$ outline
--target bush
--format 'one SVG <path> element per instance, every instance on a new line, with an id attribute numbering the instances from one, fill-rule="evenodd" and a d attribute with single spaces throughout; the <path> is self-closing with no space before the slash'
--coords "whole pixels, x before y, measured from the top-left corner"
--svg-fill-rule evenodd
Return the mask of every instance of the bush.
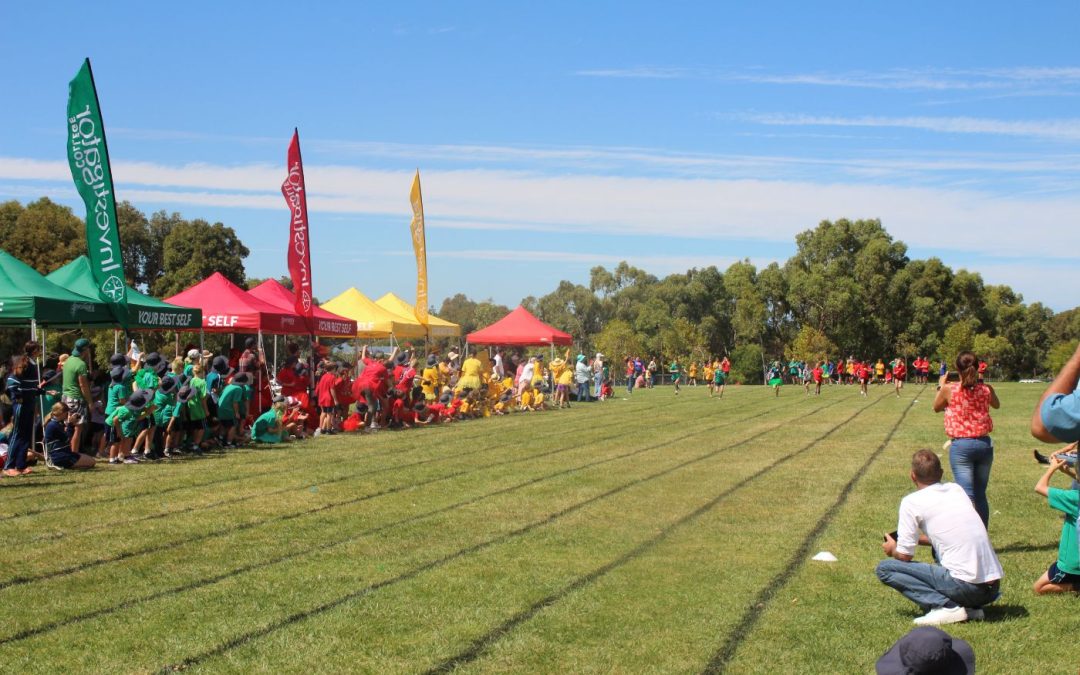
<path id="1" fill-rule="evenodd" d="M 764 378 L 762 363 L 762 348 L 758 345 L 746 344 L 735 348 L 731 354 L 731 378 L 734 383 L 753 384 L 763 384 Z"/>

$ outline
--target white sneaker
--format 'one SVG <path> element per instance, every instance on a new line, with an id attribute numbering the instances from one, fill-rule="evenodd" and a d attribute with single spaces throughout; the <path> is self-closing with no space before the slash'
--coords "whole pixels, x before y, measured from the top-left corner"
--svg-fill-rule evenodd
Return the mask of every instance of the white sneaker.
<path id="1" fill-rule="evenodd" d="M 968 621 L 983 621 L 985 618 L 985 611 L 981 608 L 965 608 L 966 613 Z"/>
<path id="2" fill-rule="evenodd" d="M 913 624 L 920 626 L 935 626 L 963 622 L 968 620 L 968 614 L 964 607 L 949 608 L 941 607 L 929 611 L 926 615 L 914 619 Z"/>

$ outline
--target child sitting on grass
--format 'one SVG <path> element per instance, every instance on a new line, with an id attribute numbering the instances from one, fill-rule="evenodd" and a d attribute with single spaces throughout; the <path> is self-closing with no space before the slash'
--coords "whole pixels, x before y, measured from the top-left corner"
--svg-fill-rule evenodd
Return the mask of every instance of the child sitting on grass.
<path id="1" fill-rule="evenodd" d="M 1040 594 L 1076 592 L 1080 591 L 1080 545 L 1077 538 L 1077 517 L 1080 512 L 1080 491 L 1072 489 L 1049 488 L 1050 479 L 1058 470 L 1075 479 L 1075 475 L 1069 473 L 1065 459 L 1056 453 L 1050 460 L 1050 466 L 1037 483 L 1034 489 L 1039 494 L 1046 498 L 1050 507 L 1064 514 L 1064 521 L 1062 526 L 1057 559 L 1035 583 L 1033 589 L 1035 593 Z"/>
<path id="2" fill-rule="evenodd" d="M 275 400 L 271 408 L 257 418 L 251 428 L 251 439 L 257 443 L 274 444 L 289 440 L 282 422 L 286 406 L 284 398 L 279 396 Z"/>
<path id="3" fill-rule="evenodd" d="M 45 448 L 52 466 L 61 469 L 73 468 L 80 469 L 94 468 L 96 461 L 92 455 L 73 452 L 70 446 L 70 438 L 67 432 L 66 424 L 68 413 L 67 405 L 59 401 L 51 409 L 48 422 L 45 427 L 44 436 Z"/>

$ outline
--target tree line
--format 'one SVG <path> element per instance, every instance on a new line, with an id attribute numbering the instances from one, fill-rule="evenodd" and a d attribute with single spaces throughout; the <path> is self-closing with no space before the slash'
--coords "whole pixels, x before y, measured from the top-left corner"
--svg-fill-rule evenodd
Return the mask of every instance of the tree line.
<path id="1" fill-rule="evenodd" d="M 563 280 L 547 296 L 525 298 L 522 304 L 544 321 L 575 336 L 583 350 L 595 350 L 617 359 L 630 354 L 676 357 L 685 362 L 726 355 L 731 358 L 736 380 L 760 382 L 763 362 L 790 359 L 813 361 L 828 358 L 888 359 L 897 356 L 952 360 L 959 351 L 970 348 L 987 361 L 994 376 L 1005 378 L 1039 377 L 1057 370 L 1075 349 L 1080 331 L 1080 308 L 1056 314 L 1039 302 L 1028 304 L 1007 285 L 987 284 L 977 272 L 951 269 L 938 258 L 911 259 L 906 245 L 890 236 L 879 220 L 842 220 L 826 221 L 796 236 L 796 253 L 783 263 L 773 263 L 760 269 L 746 259 L 721 270 L 713 266 L 658 278 L 623 261 L 612 270 L 599 266 L 592 268 L 588 287 Z M 471 328 L 505 309 L 458 296 L 445 301 L 439 315 Z"/>
<path id="2" fill-rule="evenodd" d="M 1038 377 L 1057 371 L 1075 348 L 1080 334 L 1080 307 L 1056 314 L 1039 302 L 1028 303 L 1008 286 L 987 284 L 977 272 L 951 269 L 938 258 L 909 259 L 906 245 L 890 236 L 878 219 L 824 221 L 796 236 L 796 251 L 784 264 L 772 263 L 760 269 L 746 259 L 721 270 L 712 266 L 660 278 L 624 262 L 609 270 L 600 265 L 591 269 L 588 287 L 563 280 L 548 295 L 524 298 L 521 304 L 544 321 L 573 335 L 581 352 L 602 352 L 615 360 L 631 353 L 692 361 L 723 355 L 731 357 L 736 380 L 759 382 L 763 362 L 779 359 L 817 360 L 826 358 L 953 357 L 962 349 L 972 349 L 990 364 L 993 374 L 1003 378 Z M 128 284 L 157 297 L 169 297 L 218 271 L 241 287 L 259 282 L 246 276 L 243 262 L 250 252 L 231 227 L 160 210 L 148 216 L 127 201 L 118 204 L 118 220 Z M 46 275 L 85 251 L 84 222 L 67 207 L 43 197 L 24 206 L 17 201 L 0 202 L 0 247 Z M 489 300 L 476 301 L 458 293 L 431 310 L 469 332 L 498 320 L 511 309 Z"/>

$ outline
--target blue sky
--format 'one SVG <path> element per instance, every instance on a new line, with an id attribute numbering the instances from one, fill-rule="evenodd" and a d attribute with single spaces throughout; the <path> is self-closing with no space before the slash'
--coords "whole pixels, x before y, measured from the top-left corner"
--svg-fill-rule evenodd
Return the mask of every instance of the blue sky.
<path id="1" fill-rule="evenodd" d="M 748 257 L 760 266 L 792 255 L 795 235 L 824 219 L 877 217 L 914 257 L 938 256 L 955 268 L 967 267 L 1061 311 L 1079 304 L 1071 282 L 1080 259 L 1080 3 L 527 3 L 122 3 L 0 3 L 0 199 L 48 196 L 81 210 L 64 160 L 66 87 L 86 55 L 92 59 L 108 135 L 118 196 L 149 212 L 162 209 L 232 225 L 252 251 L 246 263 L 249 276 L 283 275 L 289 216 L 279 191 L 291 129 L 300 128 L 307 177 L 316 295 L 325 300 L 353 284 L 374 299 L 389 290 L 412 300 L 416 277 L 408 231 L 410 174 L 421 169 L 428 229 L 430 302 L 458 293 L 508 304 L 553 290 L 561 278 L 587 284 L 589 268 L 626 260 L 659 276 Z"/>

